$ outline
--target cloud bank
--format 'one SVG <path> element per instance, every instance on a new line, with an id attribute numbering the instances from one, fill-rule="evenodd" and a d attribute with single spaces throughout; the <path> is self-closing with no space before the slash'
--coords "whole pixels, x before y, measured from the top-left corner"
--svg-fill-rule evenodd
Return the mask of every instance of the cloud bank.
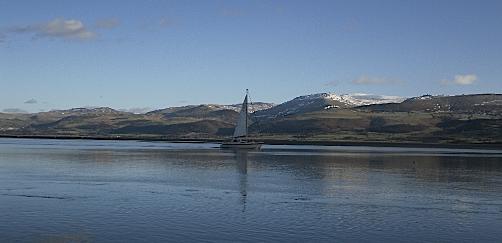
<path id="1" fill-rule="evenodd" d="M 441 83 L 445 85 L 452 84 L 456 85 L 460 85 L 464 86 L 467 85 L 471 85 L 477 81 L 478 81 L 478 79 L 477 75 L 473 74 L 468 74 L 464 75 L 455 75 L 453 79 L 451 80 L 442 80 Z"/>
<path id="2" fill-rule="evenodd" d="M 32 34 L 34 39 L 41 38 L 59 38 L 71 40 L 89 40 L 94 39 L 97 35 L 96 33 L 88 29 L 81 21 L 73 19 L 65 19 L 57 18 L 44 23 L 35 24 L 24 26 L 18 26 L 12 27 L 7 29 L 6 33 L 3 33 L 4 36 L 8 34 Z"/>

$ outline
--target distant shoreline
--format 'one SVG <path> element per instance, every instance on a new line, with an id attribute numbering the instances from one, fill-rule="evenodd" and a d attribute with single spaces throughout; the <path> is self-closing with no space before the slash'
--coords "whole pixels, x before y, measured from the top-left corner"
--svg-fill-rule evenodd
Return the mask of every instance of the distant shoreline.
<path id="1" fill-rule="evenodd" d="M 396 147 L 419 148 L 445 148 L 468 149 L 486 149 L 497 150 L 502 149 L 502 144 L 496 143 L 472 144 L 459 143 L 457 144 L 451 143 L 447 144 L 433 143 L 401 142 L 389 142 L 367 141 L 331 141 L 311 140 L 313 141 L 297 140 L 271 139 L 255 139 L 258 141 L 271 145 L 306 145 L 329 146 L 357 146 L 380 147 Z M 12 135 L 0 134 L 0 138 L 43 139 L 62 139 L 75 140 L 79 139 L 92 140 L 122 140 L 157 141 L 161 141 L 177 143 L 219 143 L 225 140 L 220 138 L 202 138 L 198 139 L 192 138 L 178 138 L 156 137 L 119 136 L 81 136 L 59 135 Z"/>

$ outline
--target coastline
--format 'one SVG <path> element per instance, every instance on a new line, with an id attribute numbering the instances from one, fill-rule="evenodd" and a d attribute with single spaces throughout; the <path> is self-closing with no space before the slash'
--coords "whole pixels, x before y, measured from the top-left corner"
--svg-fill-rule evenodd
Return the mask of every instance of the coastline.
<path id="1" fill-rule="evenodd" d="M 271 145 L 305 145 L 328 146 L 357 146 L 380 147 L 396 147 L 419 148 L 441 148 L 464 149 L 483 149 L 498 150 L 502 149 L 502 143 L 477 143 L 473 144 L 463 143 L 429 143 L 407 142 L 391 142 L 369 141 L 345 141 L 341 140 L 335 141 L 313 140 L 296 140 L 274 139 L 255 139 L 256 141 Z M 64 135 L 16 135 L 0 134 L 0 138 L 42 139 L 63 139 L 74 140 L 78 139 L 93 140 L 128 140 L 151 141 L 162 141 L 176 143 L 220 143 L 226 140 L 223 138 L 183 138 L 175 137 L 153 136 L 143 137 L 145 136 L 86 136 Z"/>

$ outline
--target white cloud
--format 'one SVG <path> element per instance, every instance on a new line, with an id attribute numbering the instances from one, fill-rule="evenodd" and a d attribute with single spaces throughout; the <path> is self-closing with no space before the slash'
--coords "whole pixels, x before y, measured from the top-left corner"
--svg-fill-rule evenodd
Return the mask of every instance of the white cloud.
<path id="1" fill-rule="evenodd" d="M 367 85 L 378 84 L 384 84 L 395 83 L 399 83 L 399 81 L 397 80 L 393 80 L 393 79 L 374 77 L 362 76 L 358 78 L 353 80 L 352 83 L 357 84 Z"/>
<path id="2" fill-rule="evenodd" d="M 79 39 L 85 40 L 86 39 L 93 39 L 96 35 L 94 32 L 87 30 L 81 21 L 74 20 L 55 19 L 43 25 L 39 28 L 38 33 L 40 35 L 54 37 L 59 37 Z"/>
<path id="3" fill-rule="evenodd" d="M 88 40 L 92 39 L 96 37 L 96 33 L 88 29 L 82 22 L 78 20 L 72 19 L 64 20 L 66 19 L 57 18 L 45 23 L 36 24 L 25 26 L 20 27 L 18 26 L 9 28 L 7 32 L 10 33 L 21 34 L 25 33 L 34 34 L 34 38 L 40 38 L 44 37 L 53 38 L 61 38 L 75 40 Z"/>
<path id="4" fill-rule="evenodd" d="M 467 74 L 465 75 L 455 75 L 453 80 L 442 80 L 441 83 L 445 85 L 449 84 L 462 85 L 470 85 L 476 82 L 478 79 L 477 75 L 473 74 Z"/>

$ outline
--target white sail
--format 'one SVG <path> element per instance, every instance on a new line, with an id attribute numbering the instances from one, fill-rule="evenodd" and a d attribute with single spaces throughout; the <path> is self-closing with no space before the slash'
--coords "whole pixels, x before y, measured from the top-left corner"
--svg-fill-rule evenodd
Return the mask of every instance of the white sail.
<path id="1" fill-rule="evenodd" d="M 247 137 L 248 135 L 248 91 L 246 88 L 246 95 L 244 99 L 235 130 L 234 129 L 233 139 L 227 142 L 223 142 L 220 146 L 220 148 L 225 149 L 261 149 L 262 143 L 251 141 L 249 141 Z"/>
<path id="2" fill-rule="evenodd" d="M 247 136 L 248 130 L 247 132 L 248 112 L 248 96 L 246 95 L 244 100 L 242 106 L 237 123 L 237 125 L 234 131 L 233 137 L 235 138 L 239 137 L 243 137 Z"/>

